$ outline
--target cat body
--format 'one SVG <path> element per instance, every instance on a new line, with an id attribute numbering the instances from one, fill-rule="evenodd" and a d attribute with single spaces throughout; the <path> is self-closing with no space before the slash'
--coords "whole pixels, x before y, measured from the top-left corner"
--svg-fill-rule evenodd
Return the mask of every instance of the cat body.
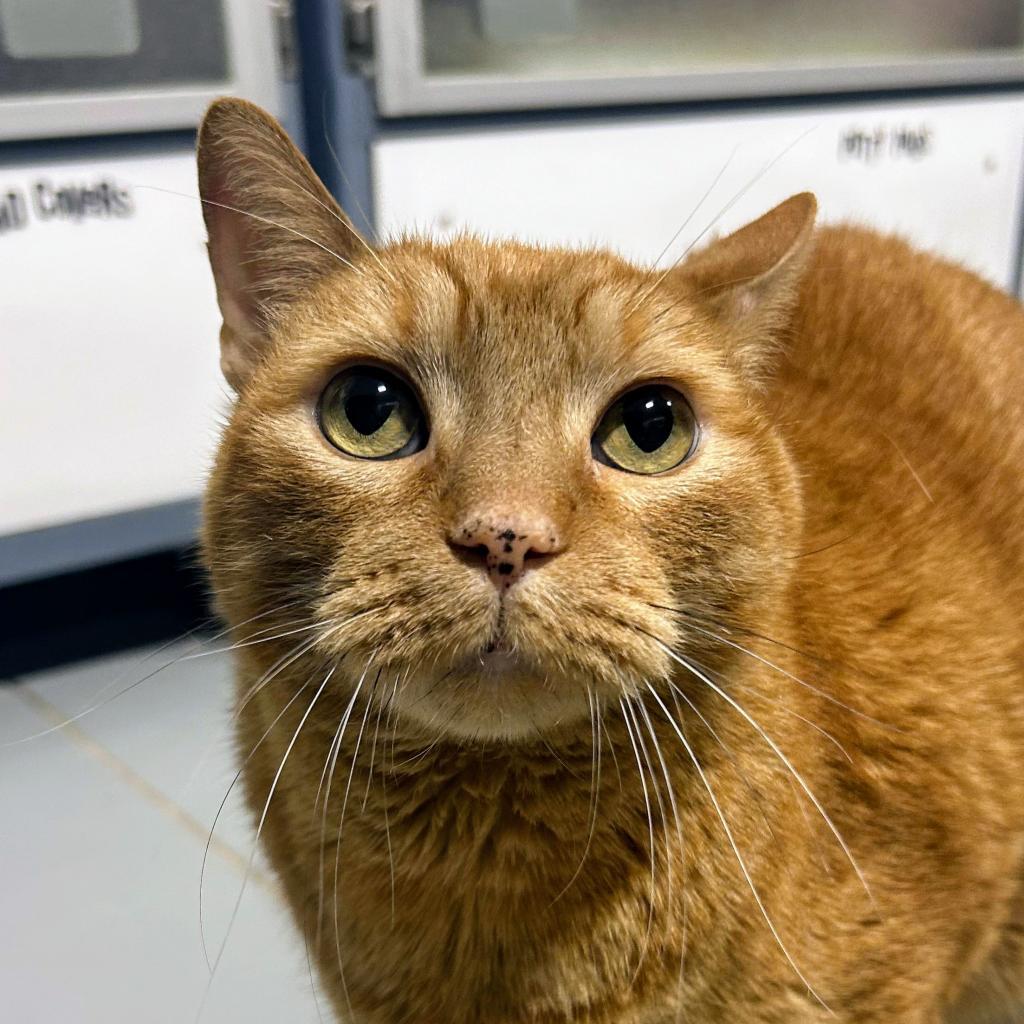
<path id="1" fill-rule="evenodd" d="M 274 868 L 338 1019 L 356 1024 L 669 1024 L 673 1022 L 976 1024 L 1022 1018 L 1021 858 L 1024 851 L 1024 660 L 1020 646 L 1024 427 L 1015 384 L 1024 378 L 1024 316 L 1018 304 L 965 271 L 859 228 L 813 229 L 814 200 L 801 195 L 664 274 L 607 255 L 460 239 L 442 243 L 407 238 L 374 251 L 359 239 L 279 129 L 252 106 L 221 100 L 200 132 L 200 172 L 224 324 L 222 362 L 239 395 L 208 490 L 204 545 L 220 607 L 238 640 L 238 747 L 246 792 Z M 323 395 L 352 367 L 394 368 L 423 410 L 423 442 L 383 461 L 348 457 L 329 442 Z M 639 386 L 669 388 L 692 418 L 693 442 L 676 466 L 644 475 L 602 462 L 605 413 Z"/>

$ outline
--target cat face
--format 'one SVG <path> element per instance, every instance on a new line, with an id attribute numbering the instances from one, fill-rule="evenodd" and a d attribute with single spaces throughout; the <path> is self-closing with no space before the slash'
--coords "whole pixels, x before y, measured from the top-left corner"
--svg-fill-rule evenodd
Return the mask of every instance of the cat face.
<path id="1" fill-rule="evenodd" d="M 200 140 L 201 178 L 224 326 L 222 364 L 239 394 L 207 496 L 206 552 L 223 610 L 235 622 L 286 601 L 297 602 L 316 625 L 313 650 L 337 669 L 332 685 L 350 689 L 369 678 L 389 692 L 400 719 L 452 737 L 513 741 L 586 719 L 595 699 L 612 700 L 672 671 L 669 650 L 688 644 L 681 619 L 746 615 L 783 587 L 790 537 L 798 527 L 796 488 L 789 462 L 756 398 L 773 331 L 784 316 L 814 202 L 802 196 L 670 274 L 641 270 L 603 253 L 555 251 L 462 238 L 443 244 L 408 239 L 374 250 L 360 240 L 275 124 L 246 104 L 226 102 L 210 114 Z"/>

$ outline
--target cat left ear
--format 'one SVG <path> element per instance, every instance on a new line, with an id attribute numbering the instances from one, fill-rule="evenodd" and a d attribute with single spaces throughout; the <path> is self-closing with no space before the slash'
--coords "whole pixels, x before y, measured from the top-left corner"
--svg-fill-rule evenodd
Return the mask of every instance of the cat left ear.
<path id="1" fill-rule="evenodd" d="M 221 364 L 225 377 L 236 391 L 242 388 L 266 352 L 272 328 L 286 310 L 327 274 L 351 268 L 364 242 L 276 120 L 260 108 L 244 100 L 224 97 L 210 105 L 199 130 L 197 149 L 199 185 L 209 242 L 209 255 L 223 321 L 221 333 Z"/>
<path id="2" fill-rule="evenodd" d="M 809 258 L 817 207 L 815 195 L 805 192 L 793 196 L 738 231 L 713 243 L 687 260 L 676 273 L 697 304 L 708 310 L 712 318 L 728 330 L 732 355 L 750 380 L 761 380 L 770 368 L 780 335 L 789 323 L 797 297 L 798 287 Z"/>

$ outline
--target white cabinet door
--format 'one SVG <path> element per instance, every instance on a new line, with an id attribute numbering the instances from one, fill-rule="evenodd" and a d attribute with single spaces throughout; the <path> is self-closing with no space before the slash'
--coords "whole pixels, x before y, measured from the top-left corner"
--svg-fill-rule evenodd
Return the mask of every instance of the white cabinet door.
<path id="1" fill-rule="evenodd" d="M 217 413 L 224 405 L 225 388 L 218 367 L 218 315 L 208 266 L 191 146 L 83 159 L 0 165 L 0 535 L 195 496 L 200 491 L 217 430 Z"/>
<path id="2" fill-rule="evenodd" d="M 373 147 L 376 213 L 383 234 L 414 228 L 441 235 L 466 228 L 496 237 L 512 236 L 537 242 L 608 245 L 637 260 L 669 262 L 711 233 L 735 228 L 794 192 L 809 189 L 818 193 L 824 221 L 851 220 L 898 232 L 922 246 L 959 259 L 1001 286 L 1016 288 L 1024 134 L 1024 97 L 833 106 L 811 109 L 702 116 L 658 115 L 440 133 L 420 132 L 382 137 Z M 676 242 L 662 252 L 684 222 Z"/>

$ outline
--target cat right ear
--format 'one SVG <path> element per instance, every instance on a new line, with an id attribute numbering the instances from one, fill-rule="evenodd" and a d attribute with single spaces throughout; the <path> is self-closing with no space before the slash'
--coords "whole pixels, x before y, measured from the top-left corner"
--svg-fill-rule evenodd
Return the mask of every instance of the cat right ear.
<path id="1" fill-rule="evenodd" d="M 286 309 L 326 275 L 351 266 L 356 247 L 366 245 L 303 157 L 274 118 L 256 106 L 240 99 L 222 98 L 210 105 L 199 130 L 197 150 L 199 186 L 209 242 L 208 247 L 223 323 L 221 331 L 221 366 L 226 379 L 236 391 L 242 389 L 267 349 L 271 331 Z"/>

